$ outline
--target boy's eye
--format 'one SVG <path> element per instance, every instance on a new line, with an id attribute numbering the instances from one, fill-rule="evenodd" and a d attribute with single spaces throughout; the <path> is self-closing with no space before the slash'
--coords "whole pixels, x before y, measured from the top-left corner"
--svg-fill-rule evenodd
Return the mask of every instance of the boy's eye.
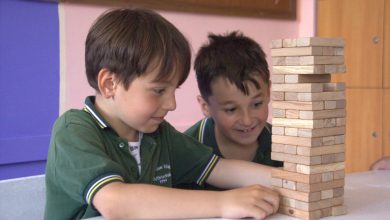
<path id="1" fill-rule="evenodd" d="M 152 90 L 154 91 L 153 92 L 157 94 L 158 95 L 162 95 L 165 91 L 165 89 L 161 88 L 156 88 Z"/>
<path id="2" fill-rule="evenodd" d="M 252 105 L 256 108 L 259 107 L 263 105 L 263 102 L 256 102 Z"/>
<path id="3" fill-rule="evenodd" d="M 235 108 L 227 108 L 223 110 L 227 113 L 232 113 L 237 109 Z"/>

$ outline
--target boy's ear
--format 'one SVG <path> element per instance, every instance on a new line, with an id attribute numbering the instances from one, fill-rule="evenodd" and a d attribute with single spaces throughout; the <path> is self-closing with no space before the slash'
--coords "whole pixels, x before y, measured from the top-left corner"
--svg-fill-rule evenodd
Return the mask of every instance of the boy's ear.
<path id="1" fill-rule="evenodd" d="M 98 78 L 98 84 L 99 90 L 102 96 L 106 98 L 110 98 L 114 96 L 115 95 L 115 91 L 117 84 L 116 75 L 112 73 L 112 72 L 105 68 L 103 68 L 99 71 Z"/>
<path id="2" fill-rule="evenodd" d="M 209 117 L 210 117 L 210 115 L 208 103 L 204 100 L 202 96 L 198 95 L 197 98 L 197 100 L 201 108 L 202 113 L 203 111 L 204 116 Z"/>

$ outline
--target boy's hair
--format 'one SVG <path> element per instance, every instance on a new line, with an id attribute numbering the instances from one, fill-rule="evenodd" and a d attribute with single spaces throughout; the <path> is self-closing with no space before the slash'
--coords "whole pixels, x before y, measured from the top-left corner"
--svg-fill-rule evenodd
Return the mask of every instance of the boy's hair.
<path id="1" fill-rule="evenodd" d="M 180 73 L 179 86 L 185 81 L 189 73 L 191 62 L 191 50 L 188 41 L 176 27 L 160 15 L 150 10 L 144 9 L 115 9 L 107 12 L 100 16 L 90 28 L 86 41 L 85 58 L 87 78 L 90 86 L 99 92 L 97 81 L 98 74 L 101 69 L 105 68 L 117 75 L 119 80 L 124 86 L 126 90 L 134 78 L 142 75 L 147 71 L 148 67 L 156 67 L 159 65 L 159 73 L 156 80 L 160 80 L 169 79 L 173 74 Z"/>
<path id="2" fill-rule="evenodd" d="M 196 74 L 197 81 L 200 92 L 203 98 L 207 101 L 209 96 L 212 95 L 211 85 L 216 78 L 221 77 L 225 78 L 238 87 L 244 94 L 248 95 L 247 82 L 252 82 L 257 88 L 261 88 L 257 81 L 252 77 L 259 74 L 266 84 L 268 84 L 270 76 L 265 54 L 260 45 L 253 40 L 236 31 L 225 35 L 208 34 L 209 42 L 203 45 L 196 56 L 194 67 Z"/>

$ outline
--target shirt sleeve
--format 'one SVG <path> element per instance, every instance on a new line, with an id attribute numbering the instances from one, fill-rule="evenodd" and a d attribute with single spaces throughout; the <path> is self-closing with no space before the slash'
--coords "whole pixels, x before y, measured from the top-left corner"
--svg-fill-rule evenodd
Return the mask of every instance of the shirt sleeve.
<path id="1" fill-rule="evenodd" d="M 211 148 L 200 143 L 195 139 L 188 136 L 177 131 L 169 125 L 167 130 L 168 134 L 167 142 L 168 140 L 171 154 L 173 185 L 176 185 L 186 183 L 195 183 L 201 186 L 205 182 L 217 163 L 219 158 L 218 156 L 214 154 Z"/>
<path id="2" fill-rule="evenodd" d="M 105 150 L 104 142 L 99 134 L 99 128 L 87 124 L 69 123 L 64 126 L 57 128 L 52 141 L 48 161 L 48 166 L 50 166 L 53 173 L 52 180 L 55 184 L 62 192 L 78 202 L 90 204 L 95 194 L 100 188 L 109 183 L 116 181 L 123 181 L 121 168 L 116 162 L 110 159 Z"/>

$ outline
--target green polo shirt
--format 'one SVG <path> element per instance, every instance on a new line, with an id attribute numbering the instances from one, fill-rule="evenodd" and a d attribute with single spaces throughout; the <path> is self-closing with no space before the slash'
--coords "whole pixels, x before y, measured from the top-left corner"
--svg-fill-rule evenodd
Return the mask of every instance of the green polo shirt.
<path id="1" fill-rule="evenodd" d="M 91 217 L 99 215 L 96 209 L 92 206 L 91 202 L 96 192 L 106 184 L 117 181 L 128 183 L 147 183 L 169 187 L 173 187 L 185 183 L 195 183 L 202 185 L 217 162 L 219 157 L 213 154 L 212 150 L 193 139 L 177 131 L 168 122 L 163 122 L 155 132 L 143 135 L 140 150 L 142 170 L 139 174 L 136 160 L 130 154 L 127 140 L 120 137 L 116 133 L 97 111 L 94 106 L 94 97 L 87 97 L 84 110 L 69 110 L 56 120 L 53 128 L 46 168 L 46 196 L 45 219 L 78 219 Z"/>
<path id="2" fill-rule="evenodd" d="M 212 147 L 214 153 L 220 157 L 224 157 L 223 156 L 219 148 L 216 140 L 214 131 L 215 123 L 212 118 L 204 118 L 184 132 L 186 134 L 196 139 L 200 142 L 208 146 Z M 271 159 L 271 126 L 268 122 L 265 127 L 260 134 L 258 138 L 258 148 L 255 156 L 252 162 L 266 165 L 275 167 L 279 167 L 283 166 L 283 163 L 279 161 L 275 161 Z"/>

